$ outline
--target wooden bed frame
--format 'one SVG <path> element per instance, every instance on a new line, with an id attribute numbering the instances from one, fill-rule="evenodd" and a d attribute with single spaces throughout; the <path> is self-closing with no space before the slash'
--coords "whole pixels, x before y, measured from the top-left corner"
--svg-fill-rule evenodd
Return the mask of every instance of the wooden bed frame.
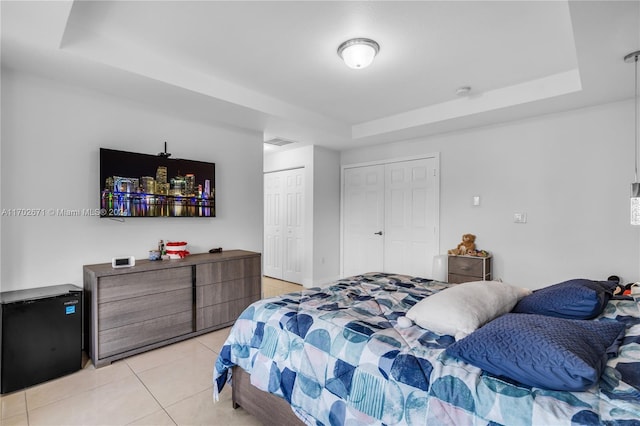
<path id="1" fill-rule="evenodd" d="M 266 425 L 271 425 L 304 426 L 304 424 L 294 413 L 290 405 L 283 399 L 275 395 L 270 394 L 255 387 L 250 383 L 250 374 L 246 372 L 240 367 L 234 366 L 232 372 L 232 393 L 233 409 L 241 407 L 249 413 L 256 417 L 259 421 Z"/>

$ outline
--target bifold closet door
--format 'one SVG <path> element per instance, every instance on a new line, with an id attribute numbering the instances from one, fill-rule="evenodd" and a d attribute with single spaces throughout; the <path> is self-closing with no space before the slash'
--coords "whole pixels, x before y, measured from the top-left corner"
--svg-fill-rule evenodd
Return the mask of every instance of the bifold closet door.
<path id="1" fill-rule="evenodd" d="M 346 277 L 367 272 L 382 271 L 384 258 L 384 184 L 385 174 L 383 165 L 375 165 L 344 169 L 343 181 L 343 275 Z"/>
<path id="2" fill-rule="evenodd" d="M 284 218 L 282 212 L 282 200 L 284 185 L 284 177 L 282 173 L 266 173 L 264 176 L 264 216 L 264 275 L 280 279 L 283 279 L 282 267 L 284 223 Z"/>
<path id="3" fill-rule="evenodd" d="M 438 205 L 435 185 L 436 179 L 435 159 L 420 159 L 389 164 L 385 165 L 385 200 L 384 271 L 431 278 L 433 256 L 437 254 L 436 239 L 436 209 Z"/>
<path id="4" fill-rule="evenodd" d="M 343 184 L 343 271 L 345 276 L 377 271 L 429 277 L 431 273 L 433 255 L 437 254 L 437 213 L 439 206 L 437 187 L 437 160 L 433 158 L 422 159 L 367 166 L 348 168 L 344 169 Z"/>
<path id="5" fill-rule="evenodd" d="M 265 222 L 264 253 L 265 257 L 264 274 L 271 277 L 302 284 L 304 274 L 305 238 L 304 205 L 305 192 L 304 169 L 301 168 L 265 174 Z"/>

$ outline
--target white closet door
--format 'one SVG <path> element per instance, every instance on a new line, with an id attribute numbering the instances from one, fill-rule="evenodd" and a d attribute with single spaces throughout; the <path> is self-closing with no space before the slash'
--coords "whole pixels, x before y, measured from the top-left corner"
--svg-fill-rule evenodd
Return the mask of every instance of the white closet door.
<path id="1" fill-rule="evenodd" d="M 305 190 L 304 177 L 304 169 L 294 169 L 285 172 L 284 198 L 285 202 L 284 207 L 285 235 L 283 261 L 283 279 L 291 282 L 302 283 L 303 277 L 303 267 L 305 258 L 304 243 L 305 232 L 304 231 L 304 214 L 303 203 Z"/>
<path id="2" fill-rule="evenodd" d="M 369 166 L 344 169 L 343 201 L 343 273 L 345 277 L 373 271 L 381 271 L 383 266 L 384 236 L 384 165 Z"/>
<path id="3" fill-rule="evenodd" d="M 305 254 L 304 247 L 305 230 L 304 215 L 304 202 L 305 192 L 304 169 L 294 169 L 278 172 L 266 173 L 264 177 L 264 217 L 264 275 L 297 283 L 302 283 L 304 275 Z"/>
<path id="4" fill-rule="evenodd" d="M 284 176 L 280 173 L 266 173 L 264 177 L 265 196 L 264 203 L 264 275 L 282 279 L 283 249 L 284 222 L 282 212 L 284 181 Z"/>
<path id="5" fill-rule="evenodd" d="M 430 277 L 432 270 L 432 260 L 438 249 L 435 245 L 436 215 L 434 208 L 437 204 L 435 198 L 435 159 L 422 159 L 418 160 L 387 164 L 385 168 L 385 236 L 384 271 L 426 277 Z"/>
<path id="6" fill-rule="evenodd" d="M 437 182 L 437 160 L 432 158 L 344 169 L 343 185 L 343 275 L 347 276 L 376 271 L 396 273 L 426 277 L 431 277 L 433 257 L 438 253 L 438 214 L 439 206 Z"/>

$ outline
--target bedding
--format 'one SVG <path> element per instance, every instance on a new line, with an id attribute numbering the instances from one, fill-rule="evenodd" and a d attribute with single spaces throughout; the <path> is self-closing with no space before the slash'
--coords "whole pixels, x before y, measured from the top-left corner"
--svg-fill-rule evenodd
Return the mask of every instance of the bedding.
<path id="1" fill-rule="evenodd" d="M 231 367 L 238 366 L 250 374 L 251 383 L 259 389 L 275 394 L 287 401 L 300 419 L 308 425 L 363 424 L 451 425 L 474 424 L 534 425 L 590 424 L 640 425 L 640 322 L 639 301 L 632 298 L 610 300 L 600 315 L 592 321 L 616 321 L 625 325 L 625 332 L 617 356 L 608 360 L 599 382 L 581 392 L 556 391 L 522 384 L 490 373 L 447 354 L 445 350 L 455 342 L 455 338 L 413 325 L 407 328 L 398 327 L 397 320 L 419 301 L 454 285 L 403 275 L 372 273 L 337 281 L 327 288 L 313 289 L 259 301 L 247 308 L 236 322 L 216 361 L 214 369 L 214 397 L 231 379 Z"/>
<path id="2" fill-rule="evenodd" d="M 518 301 L 532 292 L 530 290 L 497 281 L 474 281 L 453 286 L 422 300 L 409 309 L 406 316 L 421 327 L 440 334 L 452 335 L 457 339 L 465 337 L 489 321 L 512 310 Z"/>
<path id="3" fill-rule="evenodd" d="M 615 320 L 590 321 L 566 319 L 536 315 L 510 313 L 493 320 L 475 333 L 451 345 L 446 349 L 446 353 L 496 375 L 505 377 L 523 384 L 554 390 L 583 391 L 589 388 L 598 381 L 610 355 L 617 355 L 618 341 L 625 328 L 624 324 Z"/>
<path id="4" fill-rule="evenodd" d="M 585 279 L 573 279 L 536 290 L 530 295 L 522 299 L 515 307 L 513 311 L 519 313 L 539 314 L 570 319 L 590 319 L 599 315 L 602 311 L 613 294 L 618 283 L 611 281 L 596 281 Z"/>

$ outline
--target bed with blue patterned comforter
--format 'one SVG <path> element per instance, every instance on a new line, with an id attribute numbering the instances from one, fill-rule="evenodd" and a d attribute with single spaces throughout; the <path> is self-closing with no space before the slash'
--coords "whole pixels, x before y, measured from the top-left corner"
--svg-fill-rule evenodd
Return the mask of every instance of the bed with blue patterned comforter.
<path id="1" fill-rule="evenodd" d="M 640 425 L 640 299 L 628 298 L 610 301 L 602 314 L 593 320 L 612 319 L 626 323 L 626 332 L 617 357 L 610 359 L 598 384 L 583 392 L 560 392 L 525 386 L 490 375 L 475 367 L 447 356 L 445 349 L 455 341 L 453 337 L 434 333 L 414 325 L 408 328 L 398 328 L 397 319 L 420 300 L 446 288 L 452 284 L 401 275 L 371 273 L 338 281 L 327 288 L 317 288 L 259 301 L 248 307 L 236 322 L 216 361 L 214 371 L 214 397 L 231 379 L 231 367 L 239 366 L 249 373 L 253 386 L 284 398 L 303 422 L 310 425 L 373 424 L 398 425 L 573 425 L 577 424 Z"/>

